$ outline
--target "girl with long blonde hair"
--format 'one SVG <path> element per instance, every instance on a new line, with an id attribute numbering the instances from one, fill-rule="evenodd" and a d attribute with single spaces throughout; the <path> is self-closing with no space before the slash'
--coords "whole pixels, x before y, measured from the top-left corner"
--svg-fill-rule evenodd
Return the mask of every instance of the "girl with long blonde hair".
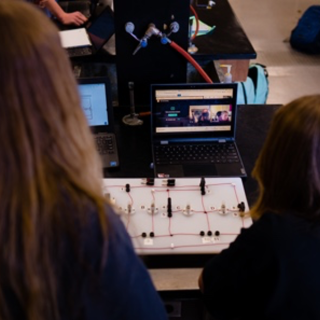
<path id="1" fill-rule="evenodd" d="M 81 107 L 77 87 L 67 55 L 61 45 L 57 29 L 43 13 L 32 5 L 21 1 L 0 1 L 0 147 L 0 320 L 121 319 L 149 319 L 152 311 L 152 319 L 166 319 L 166 314 L 162 303 L 141 260 L 136 256 L 129 237 L 121 221 L 104 198 L 101 189 L 102 169 L 92 136 Z"/>

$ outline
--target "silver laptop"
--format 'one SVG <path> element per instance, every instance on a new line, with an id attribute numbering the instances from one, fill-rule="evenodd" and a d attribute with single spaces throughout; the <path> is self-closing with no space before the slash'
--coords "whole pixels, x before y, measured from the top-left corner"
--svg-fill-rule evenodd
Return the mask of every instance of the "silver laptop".
<path id="1" fill-rule="evenodd" d="M 104 168 L 119 167 L 119 159 L 117 145 L 114 130 L 114 123 L 113 112 L 109 87 L 109 83 L 106 78 L 85 78 L 83 79 L 78 79 L 78 84 L 79 92 L 81 97 L 82 107 L 85 114 L 92 132 L 96 140 L 97 148 L 102 160 Z"/>
<path id="2" fill-rule="evenodd" d="M 236 102 L 237 94 L 237 84 L 216 84 L 197 83 L 193 84 L 151 84 L 151 105 L 152 147 L 155 176 L 160 178 L 175 177 L 246 177 L 246 172 L 235 141 L 237 106 Z"/>

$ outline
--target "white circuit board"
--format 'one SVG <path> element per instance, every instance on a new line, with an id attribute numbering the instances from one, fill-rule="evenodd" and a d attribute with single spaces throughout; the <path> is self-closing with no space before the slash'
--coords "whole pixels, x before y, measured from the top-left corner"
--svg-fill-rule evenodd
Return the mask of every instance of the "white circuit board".
<path id="1" fill-rule="evenodd" d="M 187 178 L 165 179 L 145 179 L 113 178 L 103 180 L 103 188 L 105 196 L 109 198 L 115 209 L 120 215 L 125 226 L 132 239 L 136 252 L 143 255 L 158 254 L 192 254 L 217 253 L 228 246 L 236 237 L 240 233 L 240 229 L 249 227 L 252 223 L 251 218 L 246 214 L 249 209 L 241 178 Z"/>

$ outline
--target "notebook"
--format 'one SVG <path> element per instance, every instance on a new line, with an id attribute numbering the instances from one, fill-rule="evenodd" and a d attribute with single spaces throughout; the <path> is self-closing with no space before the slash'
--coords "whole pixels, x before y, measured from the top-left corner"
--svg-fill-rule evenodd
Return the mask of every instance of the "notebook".
<path id="1" fill-rule="evenodd" d="M 236 102 L 237 92 L 237 83 L 225 84 L 220 83 L 214 84 L 197 83 L 193 84 L 151 84 L 151 116 L 153 161 L 155 176 L 160 178 L 177 177 L 246 177 L 246 172 L 235 141 L 237 106 Z"/>
<path id="2" fill-rule="evenodd" d="M 61 39 L 65 38 L 78 30 L 83 29 L 80 31 L 86 35 L 82 35 L 82 37 L 86 37 L 87 41 L 85 41 L 81 38 L 82 41 L 76 43 L 74 42 L 75 38 L 72 36 L 68 37 L 72 40 L 68 42 L 62 40 L 62 46 L 67 50 L 69 57 L 80 57 L 89 56 L 98 52 L 108 41 L 114 33 L 115 30 L 114 25 L 114 20 L 113 13 L 112 9 L 107 5 L 100 14 L 91 21 L 88 24 L 85 28 L 80 28 L 68 30 L 60 31 L 60 35 Z"/>
<path id="3" fill-rule="evenodd" d="M 119 162 L 118 151 L 114 131 L 113 120 L 114 122 L 113 111 L 111 103 L 111 97 L 109 91 L 109 82 L 104 78 L 85 78 L 83 79 L 78 79 L 78 86 L 83 110 L 87 118 L 90 128 L 94 135 L 97 145 L 98 152 L 101 156 L 104 168 L 116 167 L 119 166 Z"/>

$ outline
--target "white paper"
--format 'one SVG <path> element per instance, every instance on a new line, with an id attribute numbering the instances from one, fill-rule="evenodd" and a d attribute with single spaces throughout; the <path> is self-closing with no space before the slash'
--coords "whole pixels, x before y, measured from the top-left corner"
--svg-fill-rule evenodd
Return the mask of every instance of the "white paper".
<path id="1" fill-rule="evenodd" d="M 64 48 L 78 47 L 85 46 L 91 46 L 91 43 L 89 37 L 85 28 L 78 28 L 80 29 L 76 29 L 61 31 L 59 33 L 60 37 L 62 46 Z"/>

